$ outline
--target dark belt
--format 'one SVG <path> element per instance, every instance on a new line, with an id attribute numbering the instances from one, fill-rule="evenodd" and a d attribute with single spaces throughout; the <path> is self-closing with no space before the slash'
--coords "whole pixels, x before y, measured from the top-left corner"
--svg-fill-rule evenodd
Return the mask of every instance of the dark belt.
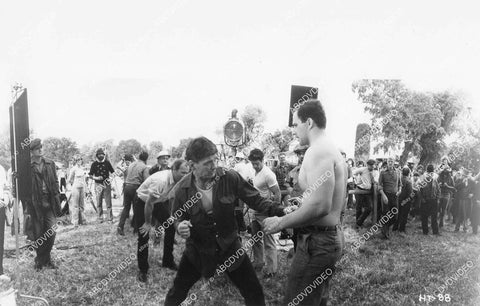
<path id="1" fill-rule="evenodd" d="M 314 233 L 323 232 L 337 231 L 338 230 L 336 225 L 334 226 L 320 226 L 313 225 L 309 226 L 306 226 L 299 229 L 299 233 L 302 234 Z"/>
<path id="2" fill-rule="evenodd" d="M 361 189 L 359 190 L 369 191 L 372 189 L 370 188 L 368 189 L 362 188 L 358 186 L 355 188 Z"/>
<path id="3" fill-rule="evenodd" d="M 140 185 L 140 184 L 125 183 L 125 185 L 133 186 L 138 188 Z"/>

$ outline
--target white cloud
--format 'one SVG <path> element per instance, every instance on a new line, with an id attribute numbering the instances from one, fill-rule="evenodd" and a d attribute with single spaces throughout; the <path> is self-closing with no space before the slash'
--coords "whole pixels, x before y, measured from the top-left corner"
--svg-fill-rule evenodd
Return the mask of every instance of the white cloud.
<path id="1" fill-rule="evenodd" d="M 436 2 L 404 2 L 395 6 L 379 1 L 366 3 L 355 1 L 321 4 L 314 1 L 302 1 L 296 5 L 286 1 L 227 3 L 222 1 L 198 2 L 179 0 L 159 3 L 155 1 L 139 4 L 117 1 L 52 2 L 32 1 L 27 6 L 8 1 L 0 11 L 0 34 L 6 44 L 0 51 L 0 100 L 2 128 L 7 126 L 10 96 L 9 87 L 16 81 L 22 82 L 29 90 L 31 126 L 44 136 L 67 136 L 81 143 L 112 138 L 117 140 L 135 138 L 145 143 L 157 139 L 174 146 L 180 138 L 202 134 L 211 135 L 225 121 L 233 108 L 241 110 L 248 104 L 260 104 L 267 113 L 266 127 L 270 130 L 286 127 L 291 83 L 318 86 L 328 117 L 328 131 L 348 153 L 352 155 L 356 123 L 369 121 L 351 91 L 351 81 L 360 78 L 401 78 L 414 88 L 463 90 L 473 102 L 480 97 L 475 76 L 479 70 L 478 20 L 473 4 L 443 4 Z"/>

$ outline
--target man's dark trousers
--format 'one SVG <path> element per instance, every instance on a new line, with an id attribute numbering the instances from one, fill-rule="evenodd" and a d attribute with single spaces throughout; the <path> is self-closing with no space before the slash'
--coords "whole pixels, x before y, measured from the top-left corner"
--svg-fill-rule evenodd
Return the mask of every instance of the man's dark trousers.
<path id="1" fill-rule="evenodd" d="M 263 290 L 261 285 L 258 279 L 248 256 L 245 257 L 239 267 L 233 271 L 225 271 L 225 272 L 238 289 L 245 300 L 245 305 L 250 306 L 265 305 Z M 173 287 L 168 291 L 164 306 L 176 306 L 181 304 L 186 298 L 191 287 L 201 278 L 201 274 L 184 254 L 180 262 L 178 271 L 174 281 Z"/>
<path id="2" fill-rule="evenodd" d="M 345 243 L 343 231 L 341 225 L 337 225 L 335 230 L 312 232 L 305 232 L 301 230 L 298 236 L 297 248 L 288 275 L 283 304 L 281 305 L 327 305 L 329 293 L 330 282 L 335 272 L 335 264 L 342 256 Z M 308 286 L 311 290 L 306 296 L 302 296 Z"/>
<path id="3" fill-rule="evenodd" d="M 124 197 L 122 214 L 121 215 L 118 226 L 119 228 L 124 229 L 125 222 L 126 220 L 129 215 L 131 207 L 134 202 L 136 195 L 136 191 L 140 185 L 126 184 L 124 190 Z M 135 210 L 132 218 L 134 226 L 135 224 Z M 140 227 L 143 223 L 139 225 Z"/>
<path id="4" fill-rule="evenodd" d="M 173 224 L 165 226 L 164 246 L 162 264 L 165 266 L 173 265 L 174 261 L 173 254 L 173 250 L 175 231 Z M 142 272 L 147 273 L 149 268 L 148 259 L 148 246 L 149 236 L 144 237 L 139 231 L 138 236 L 137 258 L 139 269 Z M 154 219 L 158 220 L 162 224 L 168 225 L 167 220 L 170 216 L 170 207 L 168 202 L 155 203 L 152 215 L 152 224 Z M 137 197 L 134 206 L 134 210 L 137 226 L 140 227 L 144 224 L 145 220 L 144 209 L 146 203 Z"/>
<path id="5" fill-rule="evenodd" d="M 408 216 L 411 208 L 411 204 L 413 202 L 410 200 L 408 201 L 402 205 L 402 201 L 400 201 L 399 207 L 398 226 L 398 230 L 401 232 L 405 232 L 406 222 L 407 224 Z"/>
<path id="6" fill-rule="evenodd" d="M 455 230 L 459 230 L 461 224 L 463 224 L 463 227 L 465 231 L 467 227 L 467 221 L 470 215 L 471 211 L 471 199 L 467 198 L 465 199 L 460 199 L 458 205 Z"/>
<path id="7" fill-rule="evenodd" d="M 439 232 L 437 220 L 438 208 L 438 203 L 437 199 L 427 199 L 426 201 L 421 204 L 421 215 L 422 229 L 424 234 L 428 234 L 428 219 L 431 218 L 431 225 L 433 234 L 438 234 Z"/>
<path id="8" fill-rule="evenodd" d="M 444 223 L 444 216 L 446 212 L 447 205 L 450 198 L 449 195 L 447 196 L 443 196 L 440 198 L 439 209 L 439 227 L 443 227 Z M 448 212 L 447 213 L 448 215 Z"/>
<path id="9" fill-rule="evenodd" d="M 387 238 L 390 234 L 390 228 L 393 224 L 397 223 L 396 222 L 398 211 L 398 209 L 396 214 L 393 208 L 397 208 L 397 203 L 398 199 L 395 193 L 391 193 L 385 192 L 385 194 L 388 200 L 388 201 L 387 205 L 382 203 L 382 217 L 387 215 L 388 221 L 383 225 L 382 230 L 382 232 Z M 390 210 L 394 217 L 390 218 L 387 214 Z"/>
<path id="10" fill-rule="evenodd" d="M 50 195 L 43 195 L 42 198 L 45 207 L 41 208 L 42 215 L 36 217 L 33 221 L 36 244 L 35 244 L 37 256 L 34 261 L 40 266 L 43 266 L 51 262 L 51 251 L 53 247 L 55 239 L 56 233 L 56 219 L 52 209 L 49 203 L 50 201 Z"/>
<path id="11" fill-rule="evenodd" d="M 473 234 L 477 234 L 478 232 L 478 228 L 480 221 L 480 200 L 474 200 L 476 199 L 472 200 L 472 204 L 471 221 L 472 228 Z"/>
<path id="12" fill-rule="evenodd" d="M 367 217 L 368 217 L 372 210 L 372 194 L 357 194 L 356 196 L 357 200 L 356 211 L 356 222 L 358 226 L 362 226 L 363 223 Z"/>

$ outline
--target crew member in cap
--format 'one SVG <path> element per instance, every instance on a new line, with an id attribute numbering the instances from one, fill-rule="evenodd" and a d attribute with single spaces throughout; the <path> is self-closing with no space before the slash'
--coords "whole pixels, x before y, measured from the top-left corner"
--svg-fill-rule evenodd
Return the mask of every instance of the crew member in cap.
<path id="1" fill-rule="evenodd" d="M 43 267 L 52 268 L 56 268 L 51 259 L 51 251 L 54 244 L 56 232 L 56 216 L 60 211 L 60 195 L 58 177 L 57 178 L 55 163 L 51 160 L 44 158 L 43 153 L 41 140 L 37 138 L 31 141 L 30 145 L 31 163 L 32 187 L 32 202 L 27 204 L 27 212 L 31 217 L 33 225 L 34 238 L 37 240 L 42 239 L 44 243 L 35 245 L 37 255 L 35 259 L 35 269 L 40 271 Z"/>
<path id="2" fill-rule="evenodd" d="M 104 197 L 106 203 L 107 209 L 107 217 L 109 222 L 113 222 L 113 217 L 111 195 L 111 181 L 109 177 L 110 173 L 114 173 L 114 170 L 111 164 L 106 158 L 105 153 L 103 149 L 99 148 L 96 152 L 96 160 L 92 164 L 90 169 L 89 176 L 91 178 L 95 181 L 95 187 L 97 204 L 98 218 L 99 222 L 103 222 L 103 207 L 102 202 Z"/>
<path id="3" fill-rule="evenodd" d="M 168 161 L 171 155 L 165 150 L 162 150 L 157 156 L 157 164 L 152 167 L 149 171 L 150 176 L 158 171 L 166 170 L 170 170 L 170 167 L 168 167 Z"/>

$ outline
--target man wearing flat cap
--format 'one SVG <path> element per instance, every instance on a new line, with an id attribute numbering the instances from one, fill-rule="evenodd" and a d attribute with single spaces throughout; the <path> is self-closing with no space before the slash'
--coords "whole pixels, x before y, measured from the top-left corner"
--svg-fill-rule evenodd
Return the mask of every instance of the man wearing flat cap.
<path id="1" fill-rule="evenodd" d="M 168 161 L 171 155 L 166 150 L 162 150 L 157 156 L 157 164 L 152 167 L 149 171 L 149 175 L 151 175 L 159 171 L 166 170 L 170 170 L 170 167 L 168 167 Z"/>
<path id="2" fill-rule="evenodd" d="M 50 253 L 54 244 L 56 232 L 56 216 L 60 211 L 60 198 L 59 185 L 54 161 L 44 158 L 43 153 L 41 140 L 37 138 L 30 142 L 31 165 L 32 179 L 32 200 L 31 205 L 27 205 L 27 212 L 31 217 L 33 225 L 34 238 L 38 241 L 43 239 L 44 243 L 34 245 L 37 255 L 35 259 L 35 269 L 40 271 L 43 267 L 52 268 L 56 268 L 52 262 Z"/>

